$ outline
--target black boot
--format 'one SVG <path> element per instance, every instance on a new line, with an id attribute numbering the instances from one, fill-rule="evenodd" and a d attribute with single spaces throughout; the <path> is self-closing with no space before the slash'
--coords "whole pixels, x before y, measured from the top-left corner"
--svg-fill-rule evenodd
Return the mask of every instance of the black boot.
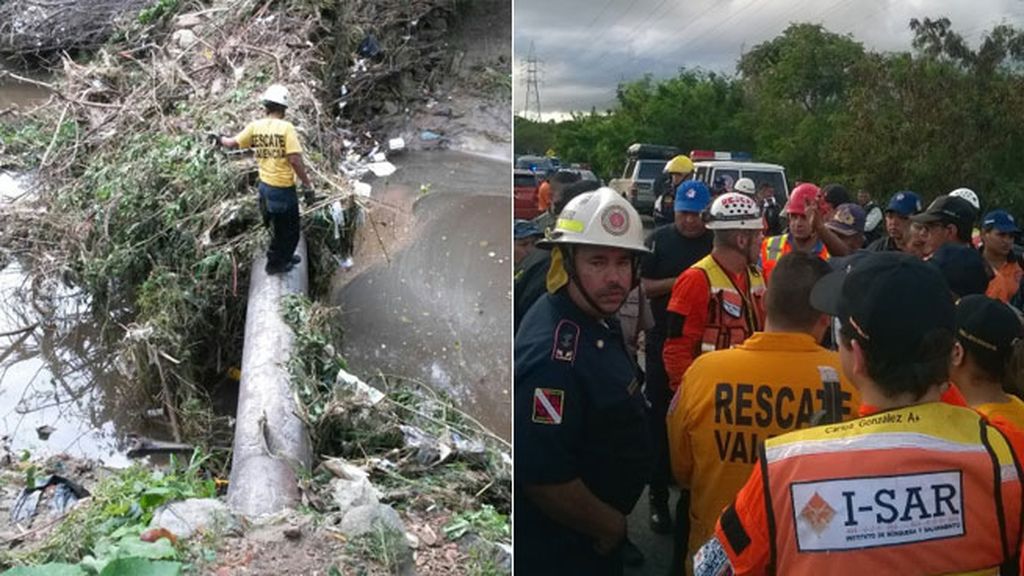
<path id="1" fill-rule="evenodd" d="M 649 521 L 651 530 L 656 533 L 664 535 L 672 533 L 673 527 L 671 515 L 669 511 L 667 495 L 659 497 L 659 496 L 652 494 L 649 499 L 649 510 L 650 516 Z"/>

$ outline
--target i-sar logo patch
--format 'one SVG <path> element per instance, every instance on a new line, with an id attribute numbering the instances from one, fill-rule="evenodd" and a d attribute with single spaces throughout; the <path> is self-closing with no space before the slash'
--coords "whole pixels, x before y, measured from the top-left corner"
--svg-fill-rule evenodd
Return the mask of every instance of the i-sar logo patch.
<path id="1" fill-rule="evenodd" d="M 803 552 L 837 551 L 901 545 L 961 536 L 965 533 L 961 470 L 940 472 L 795 483 L 789 487 L 796 529 L 798 549 Z"/>

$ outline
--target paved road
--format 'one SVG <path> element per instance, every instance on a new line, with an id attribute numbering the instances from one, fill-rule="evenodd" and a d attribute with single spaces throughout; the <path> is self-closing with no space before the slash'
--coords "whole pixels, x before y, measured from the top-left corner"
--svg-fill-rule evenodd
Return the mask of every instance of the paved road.
<path id="1" fill-rule="evenodd" d="M 645 562 L 639 567 L 627 567 L 625 572 L 626 576 L 668 576 L 672 558 L 672 544 L 671 535 L 660 535 L 651 531 L 649 525 L 648 497 L 645 491 L 628 520 L 629 528 L 629 536 L 632 541 L 645 555 Z M 673 488 L 670 506 L 674 513 L 675 500 L 678 494 Z"/>

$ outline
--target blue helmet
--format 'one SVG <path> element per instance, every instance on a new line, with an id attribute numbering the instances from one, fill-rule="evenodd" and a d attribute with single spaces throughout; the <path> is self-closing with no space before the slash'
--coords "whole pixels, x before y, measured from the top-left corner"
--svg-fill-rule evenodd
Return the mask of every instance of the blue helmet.
<path id="1" fill-rule="evenodd" d="M 696 180 L 686 180 L 677 187 L 675 195 L 674 208 L 674 212 L 694 212 L 699 213 L 705 210 L 711 201 L 711 195 L 709 189 L 702 181 Z"/>

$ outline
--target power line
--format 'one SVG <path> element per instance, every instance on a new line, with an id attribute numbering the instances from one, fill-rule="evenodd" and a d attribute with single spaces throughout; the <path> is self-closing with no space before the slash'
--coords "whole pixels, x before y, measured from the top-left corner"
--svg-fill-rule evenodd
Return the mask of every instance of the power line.
<path id="1" fill-rule="evenodd" d="M 531 95 L 534 106 L 535 118 L 539 123 L 542 119 L 539 92 L 538 61 L 536 57 L 534 43 L 531 41 L 530 49 L 526 63 L 526 73 L 524 78 L 526 86 L 526 93 L 523 112 L 524 117 L 528 119 L 531 105 Z"/>
<path id="2" fill-rule="evenodd" d="M 587 31 L 591 30 L 596 23 L 604 14 L 607 10 L 610 5 L 615 1 L 613 0 L 608 0 L 602 8 L 594 17 L 588 25 L 587 27 Z"/>

